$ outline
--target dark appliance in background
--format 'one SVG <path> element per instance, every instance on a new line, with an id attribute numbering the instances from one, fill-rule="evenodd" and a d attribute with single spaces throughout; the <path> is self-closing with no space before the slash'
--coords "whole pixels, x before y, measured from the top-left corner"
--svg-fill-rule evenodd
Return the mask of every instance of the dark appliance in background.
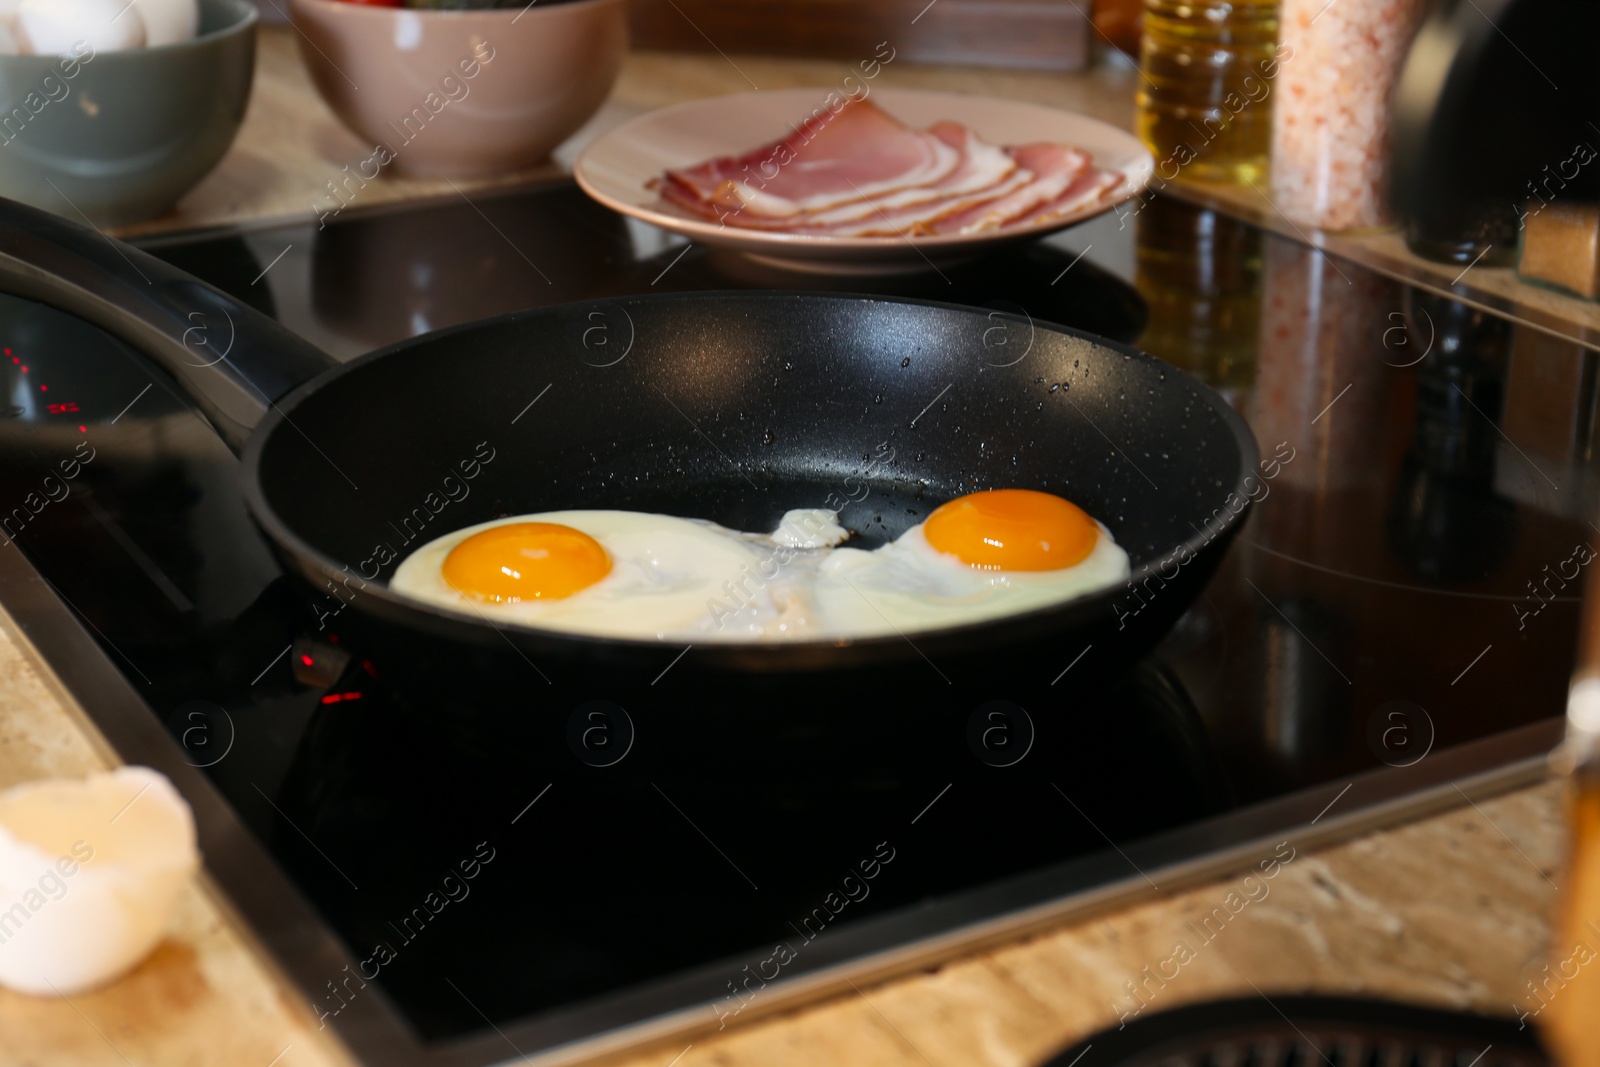
<path id="1" fill-rule="evenodd" d="M 979 704 L 863 698 L 845 686 L 805 710 L 766 714 L 758 690 L 737 708 L 687 693 L 672 715 L 644 717 L 606 701 L 570 708 L 516 743 L 471 727 L 481 709 L 541 715 L 541 682 L 490 687 L 463 666 L 443 693 L 396 685 L 401 650 L 336 642 L 296 594 L 244 511 L 234 457 L 184 401 L 151 379 L 139 358 L 82 321 L 9 297 L 0 302 L 10 418 L 0 419 L 0 493 L 22 497 L 54 456 L 86 437 L 97 451 L 70 493 L 10 533 L 21 553 L 0 553 L 0 597 L 126 758 L 159 766 L 180 782 L 215 842 L 207 857 L 216 878 L 320 1014 L 369 1062 L 444 1066 L 595 1049 L 747 1019 L 851 975 L 861 979 L 1151 889 L 1287 839 L 1295 845 L 1535 775 L 1558 728 L 1578 615 L 1575 588 L 1527 601 L 1526 583 L 1567 558 L 1584 529 L 1575 501 L 1548 491 L 1523 456 L 1567 485 L 1561 440 L 1532 443 L 1542 424 L 1517 397 L 1551 363 L 1593 364 L 1593 352 L 1526 346 L 1522 329 L 1210 212 L 1158 197 L 1137 214 L 932 276 L 851 281 L 852 288 L 958 302 L 1134 341 L 1215 384 L 1248 417 L 1262 446 L 1264 493 L 1216 577 L 1154 655 L 1107 687 L 1062 698 L 1079 649 L 1066 649 Z M 288 325 L 338 358 L 501 310 L 661 290 L 817 286 L 623 222 L 560 181 L 468 204 L 455 200 L 224 235 L 150 242 L 146 247 Z M 477 864 L 469 895 L 420 922 L 414 912 L 461 863 Z M 865 864 L 876 874 L 813 940 L 814 910 Z M 781 941 L 795 953 L 777 981 L 754 983 Z M 350 981 L 381 941 L 394 950 L 375 979 Z M 203 343 L 224 346 L 226 323 L 207 323 Z M 1439 338 L 1420 360 L 1429 321 Z"/>
<path id="2" fill-rule="evenodd" d="M 1392 201 L 1408 227 L 1408 242 L 1420 255 L 1453 262 L 1513 262 L 1518 239 L 1520 213 L 1536 200 L 1600 201 L 1600 107 L 1600 71 L 1594 63 L 1594 44 L 1600 40 L 1600 5 L 1583 0 L 1445 0 L 1425 22 L 1410 51 L 1394 101 Z M 1589 163 L 1574 157 L 1574 147 L 1590 145 Z"/>

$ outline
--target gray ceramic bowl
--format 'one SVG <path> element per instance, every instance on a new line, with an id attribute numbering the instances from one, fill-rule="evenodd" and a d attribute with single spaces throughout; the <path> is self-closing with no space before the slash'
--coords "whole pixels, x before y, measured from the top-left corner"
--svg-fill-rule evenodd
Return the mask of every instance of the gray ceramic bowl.
<path id="1" fill-rule="evenodd" d="M 245 113 L 253 74 L 257 11 L 247 0 L 200 0 L 200 34 L 191 41 L 135 50 L 85 54 L 80 60 L 57 56 L 0 56 L 0 194 L 81 221 L 109 227 L 161 215 L 214 167 L 232 143 Z"/>

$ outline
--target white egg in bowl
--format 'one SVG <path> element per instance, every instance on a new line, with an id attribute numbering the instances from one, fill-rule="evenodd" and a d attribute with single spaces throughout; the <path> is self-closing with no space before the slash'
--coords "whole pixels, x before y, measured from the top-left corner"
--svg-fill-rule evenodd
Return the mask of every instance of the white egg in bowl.
<path id="1" fill-rule="evenodd" d="M 22 784 L 0 793 L 0 986 L 35 995 L 68 995 L 107 983 L 137 965 L 164 936 L 182 889 L 200 863 L 192 812 L 166 777 L 148 768 L 127 767 L 81 780 L 52 779 Z"/>
<path id="2" fill-rule="evenodd" d="M 1061 497 L 1031 490 L 1001 489 L 969 494 L 946 503 L 894 541 L 870 550 L 841 545 L 849 536 L 830 509 L 790 510 L 771 534 L 734 531 L 706 520 L 618 510 L 571 510 L 512 516 L 460 529 L 425 544 L 403 559 L 389 583 L 395 592 L 479 618 L 591 636 L 643 640 L 749 643 L 800 640 L 844 640 L 940 629 L 1021 614 L 1118 585 L 1130 574 L 1128 556 L 1104 526 Z"/>

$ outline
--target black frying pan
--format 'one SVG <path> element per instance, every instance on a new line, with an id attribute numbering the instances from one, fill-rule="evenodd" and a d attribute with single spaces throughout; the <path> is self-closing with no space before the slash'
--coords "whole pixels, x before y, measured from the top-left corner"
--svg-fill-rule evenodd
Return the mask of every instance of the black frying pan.
<path id="1" fill-rule="evenodd" d="M 89 229 L 0 200 L 0 280 L 6 289 L 86 318 L 145 353 L 184 389 L 242 459 L 243 492 L 252 513 L 291 571 L 306 580 L 321 627 L 358 638 L 372 629 L 417 649 L 413 664 L 438 674 L 508 662 L 557 683 L 575 677 L 650 680 L 682 647 L 567 635 L 443 611 L 391 594 L 385 581 L 406 551 L 446 531 L 506 514 L 576 507 L 637 509 L 710 519 L 741 530 L 771 529 L 785 509 L 843 501 L 842 522 L 869 543 L 892 538 L 950 497 L 979 488 L 1013 486 L 1060 492 L 1106 523 L 1134 560 L 1130 586 L 1003 620 L 910 636 L 793 644 L 695 646 L 684 671 L 766 675 L 907 665 L 949 680 L 1010 665 L 1048 676 L 1089 645 L 1097 651 L 1073 677 L 1119 668 L 1147 651 L 1195 596 L 1236 528 L 1258 452 L 1247 427 L 1219 396 L 1179 371 L 1129 348 L 1010 314 L 912 301 L 780 292 L 679 294 L 611 299 L 521 312 L 412 339 L 341 365 L 261 314 L 162 262 Z"/>

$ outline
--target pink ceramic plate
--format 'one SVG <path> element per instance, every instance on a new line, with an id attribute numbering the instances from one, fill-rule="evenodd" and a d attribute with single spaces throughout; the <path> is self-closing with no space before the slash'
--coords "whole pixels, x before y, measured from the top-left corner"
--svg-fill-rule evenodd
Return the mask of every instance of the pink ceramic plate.
<path id="1" fill-rule="evenodd" d="M 686 102 L 637 117 L 597 139 L 579 157 L 573 170 L 578 183 L 591 197 L 617 211 L 710 246 L 732 249 L 790 269 L 832 273 L 887 273 L 929 269 L 970 258 L 1003 244 L 1034 239 L 1103 213 L 1143 191 L 1153 171 L 1153 157 L 1134 136 L 1105 123 L 1073 113 L 1029 103 L 935 91 L 874 89 L 869 98 L 890 114 L 912 126 L 925 127 L 941 119 L 959 121 L 993 144 L 1045 141 L 1074 145 L 1091 153 L 1095 166 L 1122 172 L 1127 179 L 1117 192 L 1073 215 L 979 234 L 906 237 L 845 237 L 764 232 L 725 227 L 692 216 L 662 201 L 647 184 L 667 169 L 688 166 L 720 155 L 736 155 L 773 141 L 824 101 L 827 89 L 794 89 L 739 94 Z"/>

